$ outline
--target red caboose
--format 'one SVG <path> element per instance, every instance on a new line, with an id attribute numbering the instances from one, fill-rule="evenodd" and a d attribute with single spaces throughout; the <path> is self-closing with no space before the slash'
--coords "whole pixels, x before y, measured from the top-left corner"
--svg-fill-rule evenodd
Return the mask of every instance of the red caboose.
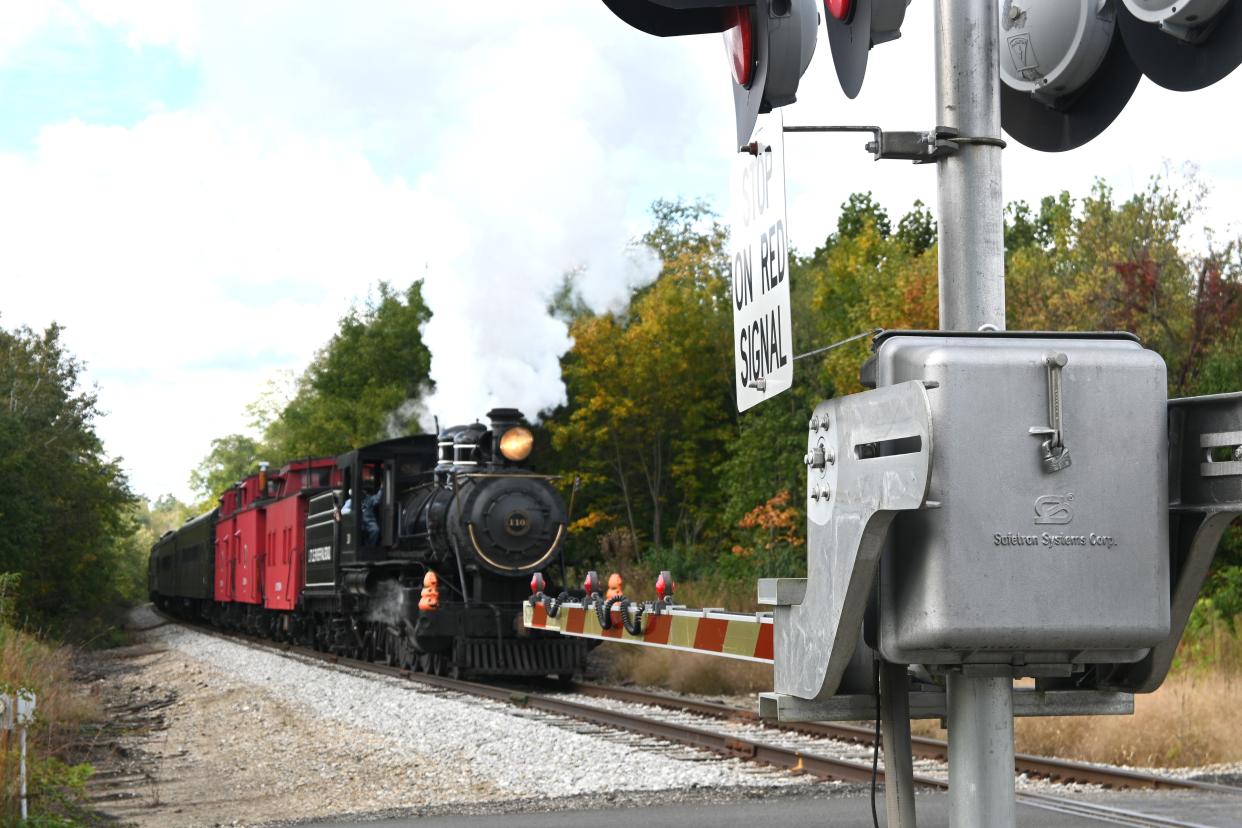
<path id="1" fill-rule="evenodd" d="M 266 506 L 266 567 L 264 577 L 264 606 L 267 610 L 290 611 L 295 608 L 305 582 L 305 561 L 301 543 L 304 538 L 309 495 L 339 482 L 334 460 L 330 457 L 290 463 L 281 469 L 277 477 L 279 484 L 277 498 Z"/>
<path id="2" fill-rule="evenodd" d="M 232 602 L 234 592 L 236 551 L 234 541 L 234 515 L 238 508 L 241 492 L 235 487 L 224 492 L 219 501 L 220 505 L 217 522 L 215 526 L 215 556 L 214 601 L 221 603 Z"/>
<path id="3" fill-rule="evenodd" d="M 261 464 L 259 474 L 248 477 L 221 496 L 219 515 L 215 529 L 216 551 L 215 600 L 219 602 L 228 602 L 226 612 L 231 622 L 256 632 L 262 631 L 260 610 L 264 599 L 264 563 L 266 555 L 266 511 L 278 489 L 279 480 L 268 478 L 266 464 Z"/>

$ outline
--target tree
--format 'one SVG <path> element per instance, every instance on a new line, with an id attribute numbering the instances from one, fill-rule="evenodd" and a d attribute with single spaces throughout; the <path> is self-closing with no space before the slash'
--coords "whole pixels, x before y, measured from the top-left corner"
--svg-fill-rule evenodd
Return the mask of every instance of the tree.
<path id="1" fill-rule="evenodd" d="M 432 316 L 422 296 L 421 283 L 415 281 L 403 294 L 396 291 L 381 281 L 375 298 L 368 300 L 362 309 L 352 308 L 339 322 L 339 329 L 317 355 L 296 383 L 294 395 L 273 419 L 270 412 L 257 424 L 264 430 L 264 441 L 277 462 L 304 456 L 336 454 L 390 436 L 404 435 L 416 426 L 422 400 L 433 386 L 430 376 L 430 352 L 422 340 L 422 329 Z M 262 418 L 266 409 L 259 405 L 256 409 Z"/>
<path id="2" fill-rule="evenodd" d="M 134 499 L 118 461 L 107 456 L 94 427 L 99 415 L 95 393 L 80 389 L 81 363 L 62 347 L 60 326 L 53 324 L 40 334 L 24 327 L 11 331 L 0 329 L 0 571 L 20 573 L 21 585 L 17 607 L 17 617 L 55 632 L 90 629 L 90 620 L 142 593 L 146 556 L 132 541 L 136 525 L 133 513 Z"/>
<path id="3" fill-rule="evenodd" d="M 571 404 L 551 414 L 546 425 L 559 460 L 583 479 L 582 504 L 597 536 L 619 525 L 657 549 L 672 542 L 695 544 L 709 526 L 710 504 L 719 496 L 712 469 L 719 466 L 735 424 L 732 382 L 731 321 L 724 231 L 704 205 L 659 201 L 653 206 L 654 228 L 640 240 L 659 254 L 664 264 L 657 281 L 637 291 L 627 310 L 618 314 L 580 314 L 570 327 L 575 346 L 561 362 Z"/>
<path id="4" fill-rule="evenodd" d="M 245 477 L 255 472 L 259 461 L 266 459 L 267 449 L 260 441 L 242 434 L 233 434 L 212 440 L 210 452 L 191 473 L 189 482 L 192 490 L 199 497 L 200 510 L 212 509 L 222 493 Z"/>

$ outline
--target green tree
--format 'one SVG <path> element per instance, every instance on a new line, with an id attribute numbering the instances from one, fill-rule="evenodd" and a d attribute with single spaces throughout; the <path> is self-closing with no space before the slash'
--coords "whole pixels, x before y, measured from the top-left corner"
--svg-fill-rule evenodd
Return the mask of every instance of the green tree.
<path id="1" fill-rule="evenodd" d="M 233 434 L 220 438 L 213 439 L 210 452 L 190 474 L 190 487 L 198 497 L 201 511 L 212 508 L 222 493 L 240 480 L 256 471 L 258 462 L 267 458 L 267 449 L 260 441 L 242 434 Z"/>
<path id="2" fill-rule="evenodd" d="M 60 327 L 54 324 L 40 334 L 24 327 L 11 331 L 0 329 L 0 571 L 20 573 L 22 584 L 17 603 L 17 617 L 55 632 L 86 631 L 92 620 L 141 594 L 146 556 L 134 545 L 134 498 L 117 460 L 108 457 L 94 427 L 99 414 L 95 393 L 81 389 L 82 364 L 63 348 Z"/>
<path id="3" fill-rule="evenodd" d="M 265 442 L 276 462 L 303 456 L 335 454 L 389 436 L 403 435 L 415 427 L 423 398 L 434 387 L 430 377 L 430 352 L 422 340 L 422 330 L 432 315 L 422 296 L 421 283 L 416 281 L 402 293 L 381 282 L 376 295 L 361 308 L 352 308 L 340 321 L 338 330 L 316 356 L 296 384 L 293 396 L 273 418 L 271 408 L 257 407 Z"/>

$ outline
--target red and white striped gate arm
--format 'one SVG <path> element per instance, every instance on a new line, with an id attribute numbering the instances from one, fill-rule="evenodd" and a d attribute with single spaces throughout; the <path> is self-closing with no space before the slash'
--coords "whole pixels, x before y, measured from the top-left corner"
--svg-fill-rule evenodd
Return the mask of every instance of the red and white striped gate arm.
<path id="1" fill-rule="evenodd" d="M 567 601 L 560 605 L 555 617 L 550 617 L 543 603 L 524 603 L 523 616 L 526 628 L 559 632 L 566 635 L 708 654 L 763 663 L 773 663 L 773 621 L 771 612 L 740 613 L 714 609 L 663 608 L 657 611 L 648 610 L 642 618 L 642 634 L 633 635 L 624 628 L 621 608 L 612 607 L 610 630 L 601 626 L 595 607 Z"/>

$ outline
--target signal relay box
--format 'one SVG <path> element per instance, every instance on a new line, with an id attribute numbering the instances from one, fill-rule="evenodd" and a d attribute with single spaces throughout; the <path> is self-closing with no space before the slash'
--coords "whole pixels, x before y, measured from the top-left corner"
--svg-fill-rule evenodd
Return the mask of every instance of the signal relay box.
<path id="1" fill-rule="evenodd" d="M 892 332 L 878 338 L 872 369 L 877 388 L 917 380 L 926 387 L 930 418 L 931 463 L 925 507 L 898 514 L 880 560 L 877 627 L 871 637 L 885 659 L 902 664 L 998 663 L 1019 665 L 1135 662 L 1170 633 L 1166 367 L 1161 357 L 1127 334 L 1095 334 Z M 903 451 L 900 441 L 876 450 L 891 454 Z"/>

